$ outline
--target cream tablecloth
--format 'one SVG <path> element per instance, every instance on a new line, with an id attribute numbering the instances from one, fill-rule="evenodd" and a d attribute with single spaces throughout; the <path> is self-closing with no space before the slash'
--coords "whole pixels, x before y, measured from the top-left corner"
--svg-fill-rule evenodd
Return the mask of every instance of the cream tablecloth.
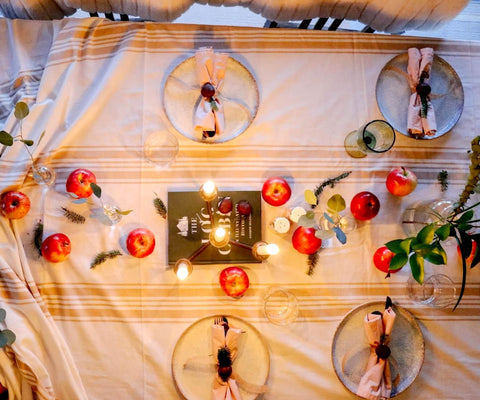
<path id="1" fill-rule="evenodd" d="M 406 307 L 417 317 L 426 340 L 425 362 L 417 381 L 397 398 L 476 399 L 479 374 L 480 269 L 469 270 L 466 296 L 457 311 L 437 310 L 416 305 L 408 299 L 404 285 L 410 273 L 408 266 L 387 280 L 372 265 L 372 252 L 386 241 L 403 236 L 399 221 L 403 208 L 420 199 L 456 198 L 467 176 L 469 141 L 478 133 L 480 96 L 480 43 L 357 34 L 166 25 L 151 23 L 112 23 L 100 19 L 66 20 L 51 22 L 0 20 L 0 55 L 0 123 L 8 132 L 17 128 L 11 107 L 22 98 L 31 104 L 31 113 L 23 123 L 26 136 L 36 141 L 43 130 L 47 132 L 35 154 L 58 172 L 55 187 L 46 191 L 27 178 L 28 156 L 20 144 L 6 150 L 0 161 L 0 191 L 19 186 L 32 198 L 32 210 L 22 221 L 0 220 L 0 297 L 8 317 L 3 325 L 17 333 L 16 343 L 0 352 L 0 381 L 10 387 L 11 399 L 178 399 L 170 371 L 173 348 L 183 331 L 200 317 L 216 313 L 233 314 L 253 324 L 268 342 L 271 358 L 268 399 L 354 399 L 337 379 L 330 360 L 331 344 L 335 329 L 346 313 L 359 304 L 391 296 L 396 304 Z M 268 222 L 285 210 L 262 204 L 264 239 L 279 244 L 281 253 L 262 264 L 246 265 L 252 284 L 245 296 L 238 301 L 225 297 L 216 280 L 223 265 L 196 266 L 192 275 L 181 284 L 167 265 L 167 226 L 150 205 L 155 193 L 166 200 L 168 190 L 197 189 L 206 179 L 213 179 L 221 189 L 259 189 L 268 176 L 281 175 L 289 178 L 294 193 L 288 206 L 301 202 L 304 190 L 349 169 L 353 171 L 349 178 L 324 194 L 339 193 L 348 201 L 360 190 L 374 191 L 382 202 L 379 215 L 370 222 L 360 224 L 345 246 L 322 250 L 314 276 L 306 275 L 306 258 L 292 249 L 289 236 L 280 237 L 267 228 Z M 216 145 L 199 144 L 175 132 L 180 144 L 179 156 L 169 169 L 159 171 L 139 157 L 142 141 L 152 130 L 173 130 L 162 108 L 162 86 L 171 69 L 204 44 L 229 53 L 250 69 L 257 81 L 261 101 L 258 113 L 251 127 L 235 140 Z M 393 149 L 383 156 L 352 160 L 343 150 L 344 135 L 365 122 L 381 116 L 375 98 L 375 82 L 384 63 L 411 46 L 430 46 L 455 68 L 465 87 L 465 107 L 460 121 L 451 132 L 433 141 L 418 141 L 399 135 Z M 69 171 L 82 166 L 95 172 L 102 189 L 125 209 L 135 210 L 112 228 L 92 217 L 83 225 L 74 225 L 62 217 L 58 207 L 70 204 L 64 189 Z M 156 235 L 157 245 L 153 254 L 142 261 L 126 255 L 90 270 L 90 262 L 97 252 L 117 248 L 127 232 L 135 226 L 148 226 Z M 288 287 L 298 296 L 300 311 L 298 320 L 287 328 L 268 324 L 262 312 L 262 297 L 267 287 L 273 284 Z M 67 261 L 55 265 L 36 257 L 31 245 L 33 225 L 40 219 L 45 223 L 45 233 L 64 232 L 72 239 L 72 253 Z M 407 198 L 393 198 L 385 189 L 385 176 L 393 166 L 408 165 L 419 177 L 418 189 Z M 455 246 L 448 246 L 449 265 L 437 268 L 459 283 L 460 277 Z M 441 169 L 448 169 L 450 188 L 443 194 L 435 178 Z"/>

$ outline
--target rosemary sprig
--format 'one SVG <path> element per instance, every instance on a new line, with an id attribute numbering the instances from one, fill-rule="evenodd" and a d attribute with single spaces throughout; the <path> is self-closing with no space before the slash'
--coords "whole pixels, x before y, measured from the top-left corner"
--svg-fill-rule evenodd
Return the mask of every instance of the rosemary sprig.
<path id="1" fill-rule="evenodd" d="M 319 256 L 318 252 L 314 252 L 316 253 L 310 254 L 308 256 L 307 263 L 308 269 L 307 271 L 307 275 L 312 276 L 317 265 L 319 260 Z"/>
<path id="2" fill-rule="evenodd" d="M 330 178 L 324 181 L 315 188 L 314 191 L 315 196 L 318 198 L 323 191 L 325 187 L 329 186 L 332 188 L 341 180 L 347 177 L 351 174 L 352 171 L 347 171 L 333 178 Z M 317 206 L 312 204 L 310 208 L 314 208 Z"/>
<path id="3" fill-rule="evenodd" d="M 166 219 L 167 213 L 167 207 L 166 207 L 164 202 L 160 199 L 156 193 L 155 192 L 155 196 L 156 196 L 153 201 L 154 208 L 155 208 L 157 213 L 163 218 Z"/>
<path id="4" fill-rule="evenodd" d="M 424 96 L 420 96 L 421 102 L 421 106 L 420 117 L 425 119 L 427 116 L 429 108 L 427 98 Z"/>
<path id="5" fill-rule="evenodd" d="M 71 222 L 78 224 L 82 224 L 85 223 L 86 219 L 83 215 L 77 213 L 65 207 L 61 207 L 62 212 L 65 217 Z"/>
<path id="6" fill-rule="evenodd" d="M 33 237 L 32 242 L 33 247 L 38 251 L 38 255 L 40 256 L 42 255 L 41 250 L 42 240 L 43 236 L 44 226 L 41 220 L 39 220 L 36 224 L 34 228 L 34 233 Z"/>
<path id="7" fill-rule="evenodd" d="M 444 192 L 448 189 L 448 171 L 446 170 L 442 170 L 438 173 L 437 178 L 437 179 L 441 186 L 441 191 Z"/>
<path id="8" fill-rule="evenodd" d="M 121 256 L 122 254 L 120 251 L 115 249 L 115 250 L 108 251 L 99 253 L 96 255 L 90 266 L 91 269 L 105 262 L 110 259 L 112 259 L 118 256 Z"/>

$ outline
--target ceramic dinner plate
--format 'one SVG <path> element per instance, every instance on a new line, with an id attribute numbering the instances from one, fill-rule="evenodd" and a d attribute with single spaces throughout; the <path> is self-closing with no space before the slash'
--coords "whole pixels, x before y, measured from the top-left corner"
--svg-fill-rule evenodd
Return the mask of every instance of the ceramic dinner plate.
<path id="1" fill-rule="evenodd" d="M 363 323 L 365 315 L 376 310 L 383 312 L 385 307 L 385 302 L 370 302 L 359 306 L 348 313 L 337 327 L 332 344 L 332 361 L 335 372 L 342 383 L 351 393 L 356 393 L 360 380 L 364 373 L 370 352 L 369 345 L 366 338 Z M 391 355 L 388 359 L 390 363 L 392 375 L 392 397 L 398 395 L 410 386 L 418 375 L 423 364 L 425 349 L 424 338 L 420 328 L 413 315 L 404 308 L 394 305 L 393 308 L 396 314 L 396 318 L 391 337 L 390 347 Z"/>
<path id="2" fill-rule="evenodd" d="M 219 143 L 231 140 L 243 133 L 250 125 L 255 117 L 259 106 L 259 94 L 256 82 L 249 70 L 240 62 L 230 56 L 226 68 L 224 81 L 218 94 L 219 100 L 224 104 L 225 130 L 220 134 L 206 140 L 202 138 L 202 133 L 194 130 L 194 112 L 201 99 L 200 90 L 200 85 L 197 81 L 195 57 L 190 57 L 177 65 L 166 80 L 163 95 L 163 105 L 168 118 L 176 130 L 186 137 L 195 141 L 211 143 Z"/>
<path id="3" fill-rule="evenodd" d="M 220 317 L 220 315 L 213 315 L 198 320 L 186 329 L 177 342 L 172 357 L 172 374 L 177 389 L 184 398 L 190 400 L 211 400 L 212 392 L 212 385 L 216 372 L 212 351 L 211 336 L 210 330 L 215 317 Z M 249 323 L 237 317 L 225 315 L 231 325 L 240 328 L 244 331 L 239 343 L 237 356 L 232 366 L 234 372 L 250 384 L 261 385 L 266 384 L 270 367 L 270 359 L 268 347 L 261 334 Z M 259 395 L 246 392 L 240 387 L 243 400 L 253 400 Z"/>
<path id="4" fill-rule="evenodd" d="M 378 106 L 383 116 L 397 131 L 406 136 L 412 137 L 407 131 L 407 114 L 409 98 L 411 93 L 407 77 L 408 53 L 402 53 L 392 59 L 384 66 L 379 75 L 376 86 L 376 97 Z M 437 131 L 435 135 L 417 137 L 421 139 L 432 139 L 440 137 L 450 131 L 458 121 L 463 111 L 464 99 L 464 93 L 461 81 L 455 70 L 444 60 L 435 54 L 432 66 L 430 82 L 431 90 L 431 100 L 434 108 L 437 125 Z"/>

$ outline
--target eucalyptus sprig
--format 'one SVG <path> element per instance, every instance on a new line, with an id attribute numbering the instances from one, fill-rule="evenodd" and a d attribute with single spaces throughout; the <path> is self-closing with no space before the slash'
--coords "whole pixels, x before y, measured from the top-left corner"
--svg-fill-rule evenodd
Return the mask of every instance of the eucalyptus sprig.
<path id="1" fill-rule="evenodd" d="M 16 339 L 16 334 L 15 336 L 14 332 L 9 329 L 3 329 L 5 330 L 0 330 L 0 348 L 2 348 L 8 345 L 9 346 L 13 344 Z M 0 322 L 4 321 L 6 317 L 6 310 L 2 308 L 0 308 Z"/>

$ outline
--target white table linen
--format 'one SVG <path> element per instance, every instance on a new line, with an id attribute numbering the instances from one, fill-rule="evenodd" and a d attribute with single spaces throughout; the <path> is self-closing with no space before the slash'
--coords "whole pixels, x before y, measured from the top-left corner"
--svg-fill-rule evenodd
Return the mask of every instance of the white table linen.
<path id="1" fill-rule="evenodd" d="M 11 348 L 0 351 L 0 381 L 11 389 L 11 399 L 28 399 L 34 391 L 40 399 L 180 399 L 171 377 L 171 357 L 176 342 L 188 325 L 209 314 L 233 314 L 253 324 L 268 342 L 272 366 L 264 399 L 355 399 L 339 382 L 332 367 L 330 352 L 335 329 L 350 309 L 367 301 L 383 301 L 388 294 L 396 304 L 410 309 L 419 321 L 426 340 L 425 363 L 415 383 L 397 398 L 476 399 L 479 368 L 480 268 L 468 271 L 468 284 L 463 301 L 455 312 L 418 306 L 408 299 L 405 287 L 410 271 L 408 265 L 388 280 L 372 264 L 373 251 L 387 241 L 404 236 L 399 221 L 402 210 L 416 201 L 441 197 L 456 198 L 468 175 L 470 140 L 478 133 L 480 94 L 480 43 L 343 33 L 186 26 L 149 23 L 113 23 L 94 18 L 45 22 L 0 19 L 0 32 L 9 39 L 0 42 L 0 122 L 8 132 L 16 129 L 12 105 L 24 97 L 32 108 L 23 125 L 27 137 L 36 140 L 46 132 L 35 154 L 57 171 L 56 185 L 46 191 L 25 177 L 30 159 L 20 143 L 6 150 L 0 160 L 0 192 L 18 186 L 30 196 L 33 207 L 24 219 L 10 222 L 0 217 L 0 301 L 8 316 L 2 325 L 14 331 L 18 338 Z M 217 282 L 223 264 L 196 266 L 186 281 L 179 283 L 167 264 L 167 225 L 151 205 L 155 193 L 165 201 L 169 190 L 196 189 L 207 179 L 213 179 L 221 189 L 260 189 L 265 179 L 274 175 L 287 176 L 294 194 L 283 209 L 262 204 L 264 240 L 279 244 L 280 254 L 261 264 L 244 265 L 252 285 L 241 300 L 228 299 Z M 140 157 L 142 141 L 151 131 L 173 130 L 162 108 L 162 87 L 166 77 L 178 63 L 206 44 L 237 58 L 254 74 L 260 93 L 260 109 L 251 127 L 233 141 L 215 145 L 194 142 L 177 133 L 181 151 L 169 169 L 158 170 Z M 465 87 L 465 105 L 462 117 L 451 132 L 433 141 L 417 141 L 399 134 L 393 149 L 384 155 L 352 160 L 345 152 L 342 141 L 347 133 L 372 119 L 382 118 L 375 101 L 375 83 L 381 69 L 391 58 L 413 46 L 430 47 L 455 68 Z M 355 193 L 368 189 L 378 196 L 382 206 L 375 220 L 360 224 L 344 246 L 322 250 L 314 275 L 307 276 L 306 257 L 293 250 L 289 236 L 278 236 L 266 226 L 289 207 L 303 202 L 303 192 L 347 170 L 354 171 L 347 179 L 322 194 L 322 203 L 334 192 L 343 195 L 348 204 Z M 100 187 L 124 209 L 135 210 L 112 229 L 89 215 L 96 204 L 72 206 L 64 191 L 67 174 L 80 166 L 94 171 Z M 120 248 L 127 232 L 136 226 L 146 226 L 154 232 L 158 243 L 153 254 L 142 260 L 125 255 L 90 270 L 90 263 L 97 252 Z M 270 285 L 284 285 L 299 297 L 299 320 L 285 328 L 268 323 L 262 312 L 262 296 Z M 36 257 L 31 245 L 33 225 L 41 218 L 47 234 L 64 231 L 71 239 L 73 248 L 68 260 L 56 265 Z M 411 168 L 419 177 L 418 189 L 406 198 L 393 198 L 385 189 L 385 177 L 392 167 L 401 165 Z M 461 275 L 454 243 L 448 246 L 449 264 L 442 267 L 427 266 L 427 272 L 440 271 L 449 275 L 458 285 Z M 66 204 L 89 217 L 84 225 L 74 225 L 62 217 L 58 207 Z M 449 169 L 448 192 L 442 193 L 435 177 L 441 169 Z"/>

